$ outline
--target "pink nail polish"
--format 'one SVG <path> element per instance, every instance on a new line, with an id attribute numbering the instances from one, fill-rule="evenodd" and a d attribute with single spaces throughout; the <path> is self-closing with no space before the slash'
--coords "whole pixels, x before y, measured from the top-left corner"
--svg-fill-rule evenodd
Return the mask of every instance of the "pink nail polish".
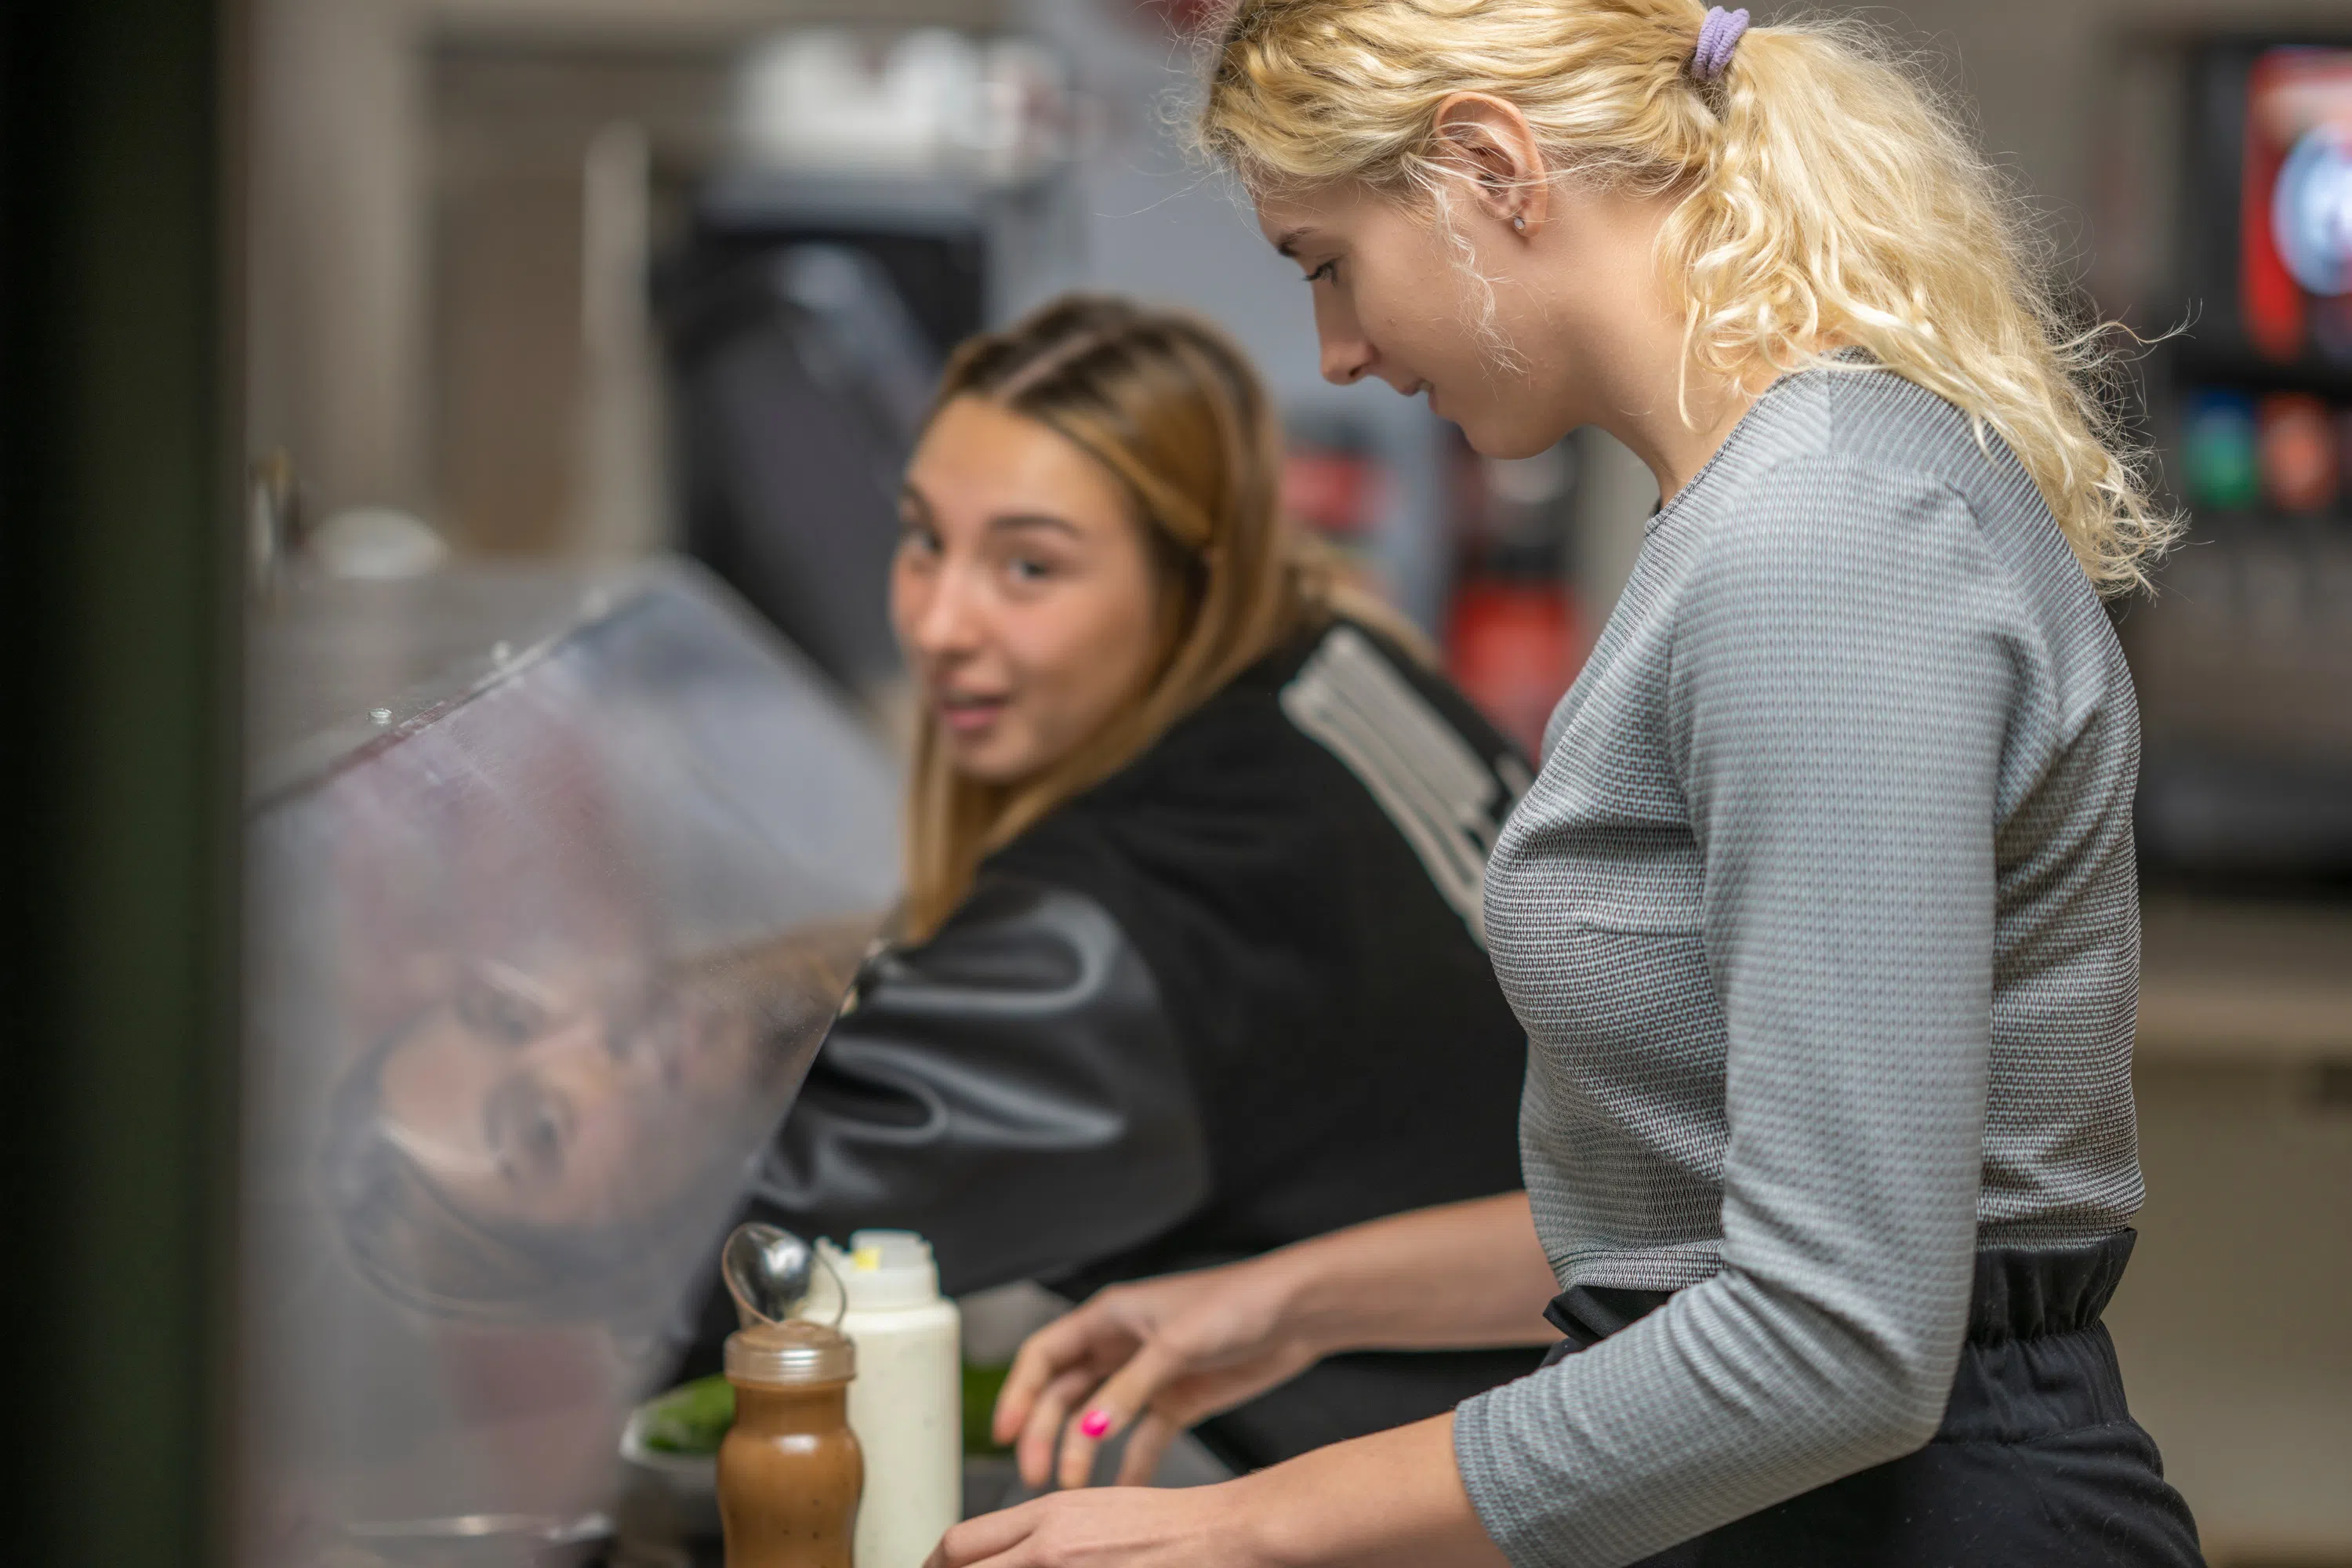
<path id="1" fill-rule="evenodd" d="M 1088 1438 L 1099 1438 L 1110 1429 L 1111 1416 L 1108 1411 L 1097 1409 L 1089 1412 L 1083 1417 L 1079 1425 L 1080 1432 Z"/>

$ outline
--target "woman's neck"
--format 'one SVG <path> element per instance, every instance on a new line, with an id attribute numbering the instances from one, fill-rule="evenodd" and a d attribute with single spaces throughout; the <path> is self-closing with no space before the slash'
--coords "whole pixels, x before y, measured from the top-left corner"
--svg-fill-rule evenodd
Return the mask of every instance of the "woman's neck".
<path id="1" fill-rule="evenodd" d="M 1671 367 L 1682 346 L 1677 337 L 1672 358 L 1644 353 L 1635 363 L 1654 368 L 1612 395 L 1608 413 L 1596 422 L 1640 458 L 1656 478 L 1663 501 L 1671 502 L 1717 452 L 1761 393 L 1692 367 L 1681 386 Z"/>
<path id="2" fill-rule="evenodd" d="M 1583 191 L 1571 186 L 1550 193 L 1559 199 L 1557 232 L 1546 232 L 1537 289 L 1548 291 L 1539 318 L 1563 339 L 1544 363 L 1572 370 L 1573 382 L 1547 389 L 1573 400 L 1586 419 L 1618 438 L 1653 470 L 1664 499 L 1671 500 L 1712 458 L 1762 391 L 1691 363 L 1684 302 L 1656 269 L 1661 227 L 1683 198 L 1675 192 Z"/>

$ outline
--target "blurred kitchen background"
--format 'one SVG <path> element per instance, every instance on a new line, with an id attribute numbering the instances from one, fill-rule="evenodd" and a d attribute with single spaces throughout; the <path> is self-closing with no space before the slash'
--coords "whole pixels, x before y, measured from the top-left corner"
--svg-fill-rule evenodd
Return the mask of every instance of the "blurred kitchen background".
<path id="1" fill-rule="evenodd" d="M 225 1240 L 257 1223 L 214 1143 L 236 1115 L 239 1072 L 207 1066 L 261 1004 L 207 976 L 232 958 L 243 754 L 330 701 L 443 673 L 410 647 L 375 666 L 338 632 L 370 597 L 442 581 L 620 582 L 645 557 L 691 557 L 783 640 L 888 748 L 898 676 L 881 608 L 897 471 L 942 356 L 961 338 L 1071 286 L 1119 289 L 1204 310 L 1256 354 L 1288 422 L 1287 505 L 1436 637 L 1464 688 L 1531 746 L 1616 596 L 1656 493 L 1640 463 L 1596 432 L 1521 463 L 1480 460 L 1416 401 L 1319 382 L 1306 294 L 1224 182 L 1187 162 L 1177 134 L 1200 0 L 256 0 L 223 6 L 81 0 L 68 16 L 9 22 L 5 118 L 8 437 L 25 606 L 7 631 L 29 742 L 16 887 L 55 894 L 18 933 L 29 1029 L 17 1160 L 59 1194 L 26 1233 L 57 1283 L 45 1321 L 69 1349 L 31 1371 L 20 1426 L 65 1431 L 149 1489 L 152 1520 L 113 1521 L 115 1548 L 56 1562 L 192 1561 L 226 1540 L 236 1371 L 188 1372 L 208 1351 L 266 1355 L 238 1331 Z M 2033 191 L 2087 305 L 2150 336 L 2135 395 L 2192 529 L 2156 597 L 2116 610 L 2143 701 L 2146 960 L 2137 1071 L 2148 1196 L 2136 1262 L 2111 1316 L 2135 1396 L 2220 1565 L 2352 1564 L 2352 9 L 2342 0 L 1904 0 L 1871 10 L 1975 106 L 1985 144 Z M 175 1170 L 170 1242 L 147 1258 L 122 1226 Z M 110 1485 L 83 1478 L 44 1492 L 64 1543 Z M 489 648 L 488 620 L 467 620 L 441 655 Z"/>

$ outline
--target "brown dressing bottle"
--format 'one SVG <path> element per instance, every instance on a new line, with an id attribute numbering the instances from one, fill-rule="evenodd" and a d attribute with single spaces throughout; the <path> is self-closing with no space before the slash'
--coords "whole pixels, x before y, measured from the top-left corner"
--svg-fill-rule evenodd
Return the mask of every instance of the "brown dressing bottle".
<path id="1" fill-rule="evenodd" d="M 725 1343 L 725 1373 L 736 1392 L 736 1415 L 717 1456 L 717 1488 L 728 1568 L 853 1568 L 852 1542 L 864 1477 L 863 1455 L 847 1422 L 846 1394 L 856 1370 L 853 1345 L 835 1330 L 803 1321 L 755 1324 L 732 1334 Z"/>

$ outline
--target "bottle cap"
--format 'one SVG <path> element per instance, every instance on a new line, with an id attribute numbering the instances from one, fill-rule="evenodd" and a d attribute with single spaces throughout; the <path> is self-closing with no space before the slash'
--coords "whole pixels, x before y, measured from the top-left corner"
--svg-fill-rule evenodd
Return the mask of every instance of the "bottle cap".
<path id="1" fill-rule="evenodd" d="M 887 1310 L 925 1306 L 940 1300 L 939 1276 L 930 1245 L 917 1234 L 906 1231 L 868 1229 L 854 1232 L 846 1253 L 823 1241 L 818 1248 L 841 1283 L 848 1309 L 853 1311 Z"/>
<path id="2" fill-rule="evenodd" d="M 725 1374 L 746 1383 L 782 1386 L 845 1382 L 856 1374 L 853 1342 L 835 1330 L 803 1319 L 779 1323 L 758 1323 L 728 1336 L 723 1348 Z"/>

